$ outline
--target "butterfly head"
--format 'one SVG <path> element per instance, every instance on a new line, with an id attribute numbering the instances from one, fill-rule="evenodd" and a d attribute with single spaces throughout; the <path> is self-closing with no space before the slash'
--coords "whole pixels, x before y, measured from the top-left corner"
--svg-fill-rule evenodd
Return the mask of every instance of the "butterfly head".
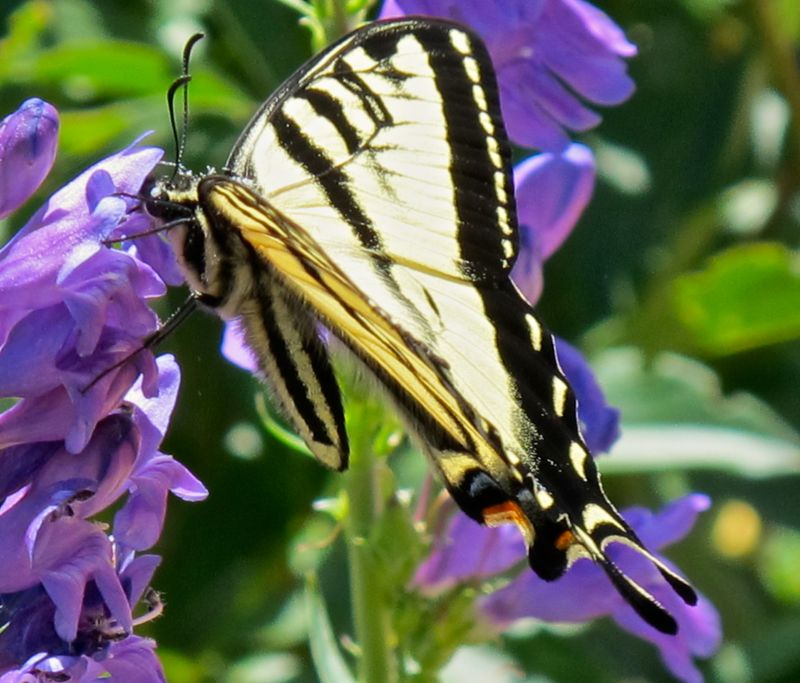
<path id="1" fill-rule="evenodd" d="M 180 172 L 173 177 L 164 177 L 152 180 L 149 187 L 144 188 L 148 197 L 147 210 L 155 218 L 164 222 L 167 237 L 175 253 L 179 266 L 191 288 L 211 303 L 216 295 L 213 290 L 216 278 L 210 277 L 209 266 L 209 232 L 207 221 L 198 198 L 199 177 L 187 172 Z"/>

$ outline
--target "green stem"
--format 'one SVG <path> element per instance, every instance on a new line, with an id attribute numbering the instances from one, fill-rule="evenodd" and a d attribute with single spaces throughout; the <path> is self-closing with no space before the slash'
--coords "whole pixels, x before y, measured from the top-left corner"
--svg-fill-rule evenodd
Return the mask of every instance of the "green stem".
<path id="1" fill-rule="evenodd" d="M 749 4 L 764 45 L 764 49 L 779 88 L 784 95 L 792 113 L 789 127 L 792 153 L 795 159 L 800 159 L 800 74 L 796 65 L 795 47 L 787 33 L 786 27 L 777 14 L 776 0 L 750 0 Z"/>
<path id="2" fill-rule="evenodd" d="M 359 428 L 350 432 L 352 436 L 350 466 L 344 484 L 348 499 L 348 512 L 345 530 L 347 542 L 352 608 L 355 631 L 360 653 L 358 678 L 361 683 L 394 683 L 397 679 L 397 671 L 394 661 L 391 636 L 392 632 L 387 592 L 379 559 L 370 544 L 373 529 L 382 516 L 385 501 L 380 487 L 382 462 L 373 453 L 374 422 L 370 418 L 367 401 L 354 401 L 354 412 L 360 412 L 352 422 Z"/>

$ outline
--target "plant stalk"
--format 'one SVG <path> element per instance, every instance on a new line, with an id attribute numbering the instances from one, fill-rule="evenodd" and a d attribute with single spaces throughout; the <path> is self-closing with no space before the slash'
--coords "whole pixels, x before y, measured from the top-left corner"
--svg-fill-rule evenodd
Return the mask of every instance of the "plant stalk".
<path id="1" fill-rule="evenodd" d="M 394 658 L 391 618 L 388 593 L 379 556 L 369 542 L 376 524 L 380 521 L 385 503 L 380 484 L 383 461 L 373 454 L 373 438 L 379 426 L 375 424 L 366 401 L 359 401 L 353 411 L 362 413 L 353 422 L 359 428 L 350 432 L 352 436 L 350 468 L 345 478 L 345 488 L 348 498 L 348 513 L 345 527 L 350 578 L 351 605 L 356 637 L 359 647 L 358 680 L 362 683 L 396 683 L 397 669 Z"/>

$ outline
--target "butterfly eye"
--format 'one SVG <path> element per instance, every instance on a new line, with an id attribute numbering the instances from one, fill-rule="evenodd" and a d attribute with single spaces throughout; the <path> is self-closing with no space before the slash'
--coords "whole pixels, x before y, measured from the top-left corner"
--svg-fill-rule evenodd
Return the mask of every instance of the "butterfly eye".
<path id="1" fill-rule="evenodd" d="M 202 229 L 196 220 L 187 220 L 177 229 L 181 231 L 175 240 L 180 247 L 183 267 L 191 270 L 194 277 L 188 277 L 190 281 L 206 282 L 206 240 Z"/>

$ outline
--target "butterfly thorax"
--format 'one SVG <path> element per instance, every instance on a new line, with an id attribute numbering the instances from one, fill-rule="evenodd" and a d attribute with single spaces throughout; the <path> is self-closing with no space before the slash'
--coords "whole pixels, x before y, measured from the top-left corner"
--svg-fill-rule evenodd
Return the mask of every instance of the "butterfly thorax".
<path id="1" fill-rule="evenodd" d="M 201 302 L 226 320 L 240 315 L 245 302 L 252 298 L 253 274 L 246 247 L 225 221 L 214 215 L 201 199 L 202 187 L 213 183 L 215 178 L 230 181 L 224 176 L 198 176 L 189 172 L 181 172 L 173 178 L 156 180 L 150 195 L 152 199 L 148 204 L 149 213 L 167 223 L 175 224 L 167 230 L 167 237 L 175 253 L 177 262 L 190 288 L 198 295 Z"/>

